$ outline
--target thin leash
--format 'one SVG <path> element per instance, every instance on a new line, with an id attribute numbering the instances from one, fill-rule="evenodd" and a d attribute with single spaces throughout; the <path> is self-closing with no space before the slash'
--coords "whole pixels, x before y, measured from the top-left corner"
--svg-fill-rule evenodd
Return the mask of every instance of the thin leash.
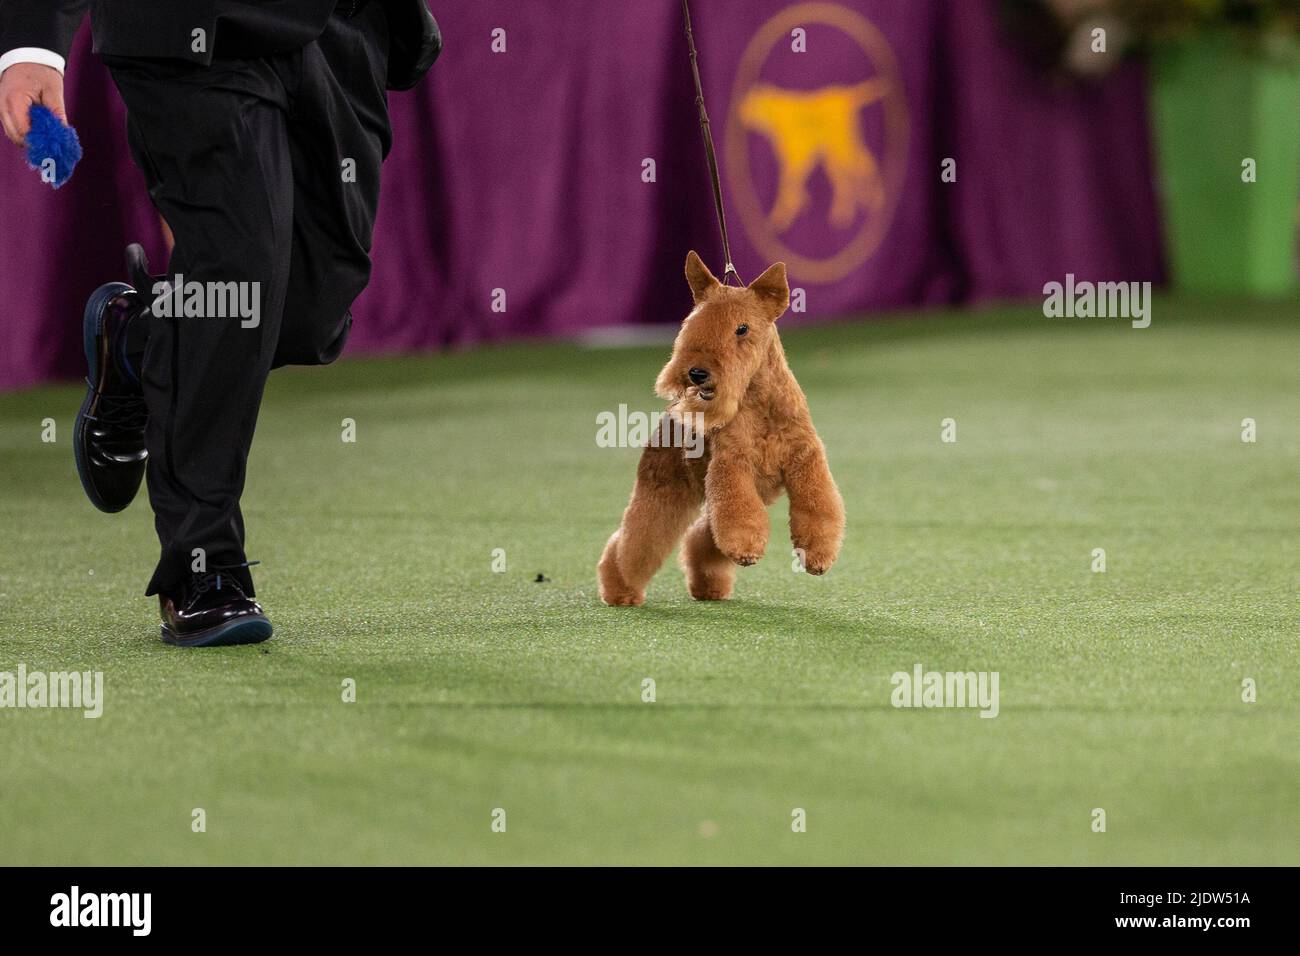
<path id="1" fill-rule="evenodd" d="M 726 285 L 730 276 L 734 276 L 739 285 L 745 285 L 732 262 L 722 192 L 710 124 L 706 110 L 698 62 L 698 57 L 693 35 L 688 0 L 682 0 L 685 29 L 696 93 L 696 101 L 711 179 L 715 205 L 720 231 L 725 264 L 722 282 Z"/>

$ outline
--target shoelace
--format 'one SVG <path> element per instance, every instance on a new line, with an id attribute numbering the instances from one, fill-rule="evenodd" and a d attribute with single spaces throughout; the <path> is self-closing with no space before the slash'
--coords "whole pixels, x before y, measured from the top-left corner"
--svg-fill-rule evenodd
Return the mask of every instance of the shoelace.
<path id="1" fill-rule="evenodd" d="M 117 428 L 143 428 L 147 422 L 148 414 L 147 406 L 142 395 L 120 395 L 100 394 L 96 415 L 86 415 L 87 419 Z M 94 388 L 93 384 L 87 380 L 87 386 Z"/>
<path id="2" fill-rule="evenodd" d="M 242 568 L 248 568 L 261 563 L 258 561 L 247 561 L 239 564 L 216 567 L 204 572 L 192 572 L 189 589 L 191 599 L 203 594 L 210 590 L 221 590 L 223 586 L 223 578 L 226 585 L 232 584 L 242 593 L 242 587 L 237 580 L 229 575 L 231 571 Z"/>

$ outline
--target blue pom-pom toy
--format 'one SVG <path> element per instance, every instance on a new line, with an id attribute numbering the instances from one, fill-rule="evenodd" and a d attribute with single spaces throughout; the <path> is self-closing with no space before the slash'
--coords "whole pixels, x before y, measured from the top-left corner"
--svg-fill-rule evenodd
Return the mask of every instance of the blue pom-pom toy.
<path id="1" fill-rule="evenodd" d="M 64 123 L 46 107 L 34 104 L 29 111 L 31 126 L 26 138 L 27 161 L 31 168 L 41 171 L 43 179 L 57 189 L 69 179 L 75 166 L 82 156 L 82 148 L 75 130 Z M 47 171 L 49 161 L 53 161 L 53 179 Z"/>

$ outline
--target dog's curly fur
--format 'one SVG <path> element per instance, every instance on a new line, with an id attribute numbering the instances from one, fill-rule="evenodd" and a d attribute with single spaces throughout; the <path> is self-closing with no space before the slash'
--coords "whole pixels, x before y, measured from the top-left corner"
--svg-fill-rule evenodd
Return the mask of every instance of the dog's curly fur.
<path id="1" fill-rule="evenodd" d="M 692 459 L 665 440 L 644 448 L 631 499 L 597 566 L 601 599 L 608 605 L 642 605 L 650 579 L 685 533 L 680 556 L 690 594 L 698 600 L 722 600 L 731 596 L 737 565 L 751 566 L 763 555 L 770 532 L 766 508 L 785 490 L 790 497 L 790 535 L 808 573 L 824 574 L 837 558 L 844 532 L 844 507 L 802 392 L 787 363 L 775 325 L 790 303 L 784 262 L 773 265 L 745 289 L 720 284 L 693 250 L 684 270 L 696 303 L 676 338 L 672 355 L 656 381 L 656 393 L 670 401 L 669 412 L 687 427 L 703 414 L 704 454 Z"/>

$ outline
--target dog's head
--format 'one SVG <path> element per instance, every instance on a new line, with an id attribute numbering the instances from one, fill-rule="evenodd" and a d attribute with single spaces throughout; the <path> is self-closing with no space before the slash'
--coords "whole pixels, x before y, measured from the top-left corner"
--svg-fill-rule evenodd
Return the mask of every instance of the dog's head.
<path id="1" fill-rule="evenodd" d="M 658 395 L 675 403 L 682 412 L 703 412 L 707 429 L 724 426 L 735 414 L 753 376 L 765 360 L 776 338 L 775 322 L 790 304 L 785 264 L 778 261 L 745 288 L 728 287 L 715 278 L 693 250 L 687 256 L 685 274 L 696 304 L 676 337 L 672 356 L 657 378 L 655 389 Z"/>

